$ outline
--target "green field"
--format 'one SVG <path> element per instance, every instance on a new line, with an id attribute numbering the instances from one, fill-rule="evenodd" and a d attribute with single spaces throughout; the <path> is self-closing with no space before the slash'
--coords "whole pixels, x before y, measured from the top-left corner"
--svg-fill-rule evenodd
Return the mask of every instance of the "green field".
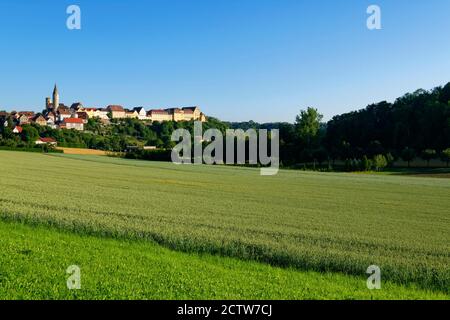
<path id="1" fill-rule="evenodd" d="M 43 227 L 31 227 L 16 223 L 8 223 L 0 222 L 0 298 L 15 299 L 194 299 L 368 299 L 394 299 L 399 297 L 410 299 L 426 298 L 431 299 L 449 299 L 446 295 L 410 287 L 406 288 L 392 283 L 383 283 L 382 290 L 367 290 L 365 278 L 349 276 L 333 273 L 304 272 L 295 270 L 272 267 L 264 264 L 208 255 L 200 255 L 175 252 L 144 240 L 131 241 L 111 239 L 60 232 Z M 81 290 L 68 290 L 66 286 L 67 277 L 66 270 L 69 265 L 78 265 L 81 271 Z"/>
<path id="2" fill-rule="evenodd" d="M 257 169 L 216 166 L 179 166 L 169 163 L 159 163 L 90 156 L 48 155 L 0 151 L 0 208 L 1 226 L 0 297 L 54 298 L 67 297 L 102 298 L 316 298 L 448 298 L 450 283 L 450 183 L 448 179 L 340 173 L 316 173 L 281 170 L 277 176 L 262 177 Z M 72 264 L 71 257 L 87 271 L 86 288 L 77 293 L 64 291 L 66 265 Z M 366 268 L 374 264 L 382 268 L 383 289 L 375 293 L 365 288 Z M 128 279 L 124 282 L 110 277 L 109 270 L 117 270 L 120 279 Z M 43 270 L 35 276 L 33 270 Z"/>

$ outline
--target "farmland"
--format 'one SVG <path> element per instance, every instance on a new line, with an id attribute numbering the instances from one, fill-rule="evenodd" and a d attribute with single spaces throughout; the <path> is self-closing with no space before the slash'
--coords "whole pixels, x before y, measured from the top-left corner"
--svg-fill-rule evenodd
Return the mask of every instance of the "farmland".
<path id="1" fill-rule="evenodd" d="M 43 227 L 31 227 L 16 223 L 8 223 L 0 222 L 0 298 L 5 299 L 197 299 L 387 299 L 401 298 L 406 299 L 447 299 L 445 294 L 422 290 L 416 287 L 405 287 L 391 283 L 383 283 L 383 290 L 366 290 L 366 278 L 349 276 L 333 273 L 306 272 L 272 267 L 268 265 L 231 258 L 175 252 L 145 241 L 130 241 L 86 236 L 57 231 Z M 67 277 L 66 268 L 74 264 L 80 267 L 81 277 L 81 290 L 68 291 L 66 285 Z"/>
<path id="2" fill-rule="evenodd" d="M 182 252 L 164 251 L 169 255 L 178 255 L 180 264 L 192 254 L 192 262 L 204 259 L 222 263 L 231 263 L 240 268 L 267 268 L 267 277 L 273 272 L 283 273 L 287 277 L 307 277 L 312 279 L 329 274 L 347 284 L 364 282 L 366 268 L 373 264 L 380 266 L 384 280 L 397 289 L 398 296 L 383 296 L 391 298 L 409 297 L 403 287 L 412 287 L 407 292 L 417 292 L 424 297 L 431 291 L 437 295 L 448 295 L 450 284 L 450 184 L 448 179 L 386 175 L 363 175 L 343 173 L 317 173 L 281 170 L 277 176 L 262 177 L 257 169 L 216 166 L 179 166 L 169 163 L 156 163 L 95 156 L 53 154 L 49 155 L 0 151 L 0 210 L 2 239 L 6 238 L 6 248 L 12 245 L 15 235 L 6 231 L 10 226 L 37 240 L 37 236 L 18 221 L 37 228 L 44 235 L 58 240 L 57 232 L 65 232 L 63 237 L 74 237 L 73 251 L 79 254 L 79 239 L 92 236 L 93 252 L 101 251 L 95 246 L 116 247 L 131 245 L 138 251 L 140 246 L 150 246 L 148 251 L 174 249 Z M 306 297 L 303 292 L 290 294 L 288 289 L 284 292 L 271 294 L 276 298 Z M 207 291 L 194 297 L 231 297 L 224 290 L 214 295 Z M 7 258 L 3 255 L 0 262 L 0 274 L 7 266 Z M 343 284 L 341 298 L 349 298 L 348 289 Z M 72 248 L 71 241 L 66 241 L 67 248 Z M 255 297 L 244 293 L 239 297 Z M 365 294 L 353 297 L 370 298 Z M 167 297 L 177 296 L 175 290 Z M 325 291 L 326 285 L 316 284 Z"/>

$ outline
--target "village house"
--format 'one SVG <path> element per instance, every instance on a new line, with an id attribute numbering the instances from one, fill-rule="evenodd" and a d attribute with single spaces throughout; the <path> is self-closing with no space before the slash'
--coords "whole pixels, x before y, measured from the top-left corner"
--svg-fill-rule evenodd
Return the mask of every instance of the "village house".
<path id="1" fill-rule="evenodd" d="M 29 124 L 30 122 L 30 121 L 29 117 L 24 114 L 19 116 L 18 121 L 19 125 Z"/>
<path id="2" fill-rule="evenodd" d="M 65 107 L 59 107 L 57 112 L 58 116 L 58 121 L 63 122 L 65 119 L 73 117 L 72 116 L 72 114 L 69 108 Z"/>
<path id="3" fill-rule="evenodd" d="M 137 112 L 138 116 L 138 119 L 141 120 L 148 120 L 146 111 L 145 110 L 143 107 L 137 107 L 133 109 Z"/>
<path id="4" fill-rule="evenodd" d="M 57 120 L 57 117 L 55 113 L 53 112 L 48 112 L 45 116 L 48 122 L 48 120 L 51 120 L 54 124 Z"/>
<path id="5" fill-rule="evenodd" d="M 43 116 L 39 114 L 40 115 L 38 115 L 33 118 L 33 122 L 41 126 L 45 126 L 47 125 L 47 121 Z"/>
<path id="6" fill-rule="evenodd" d="M 126 118 L 125 117 L 127 116 L 123 107 L 119 105 L 109 105 L 106 109 L 111 113 L 111 117 L 114 119 Z"/>
<path id="7" fill-rule="evenodd" d="M 102 120 L 109 120 L 108 113 L 109 113 L 107 109 L 105 108 L 101 108 L 103 109 L 97 109 L 95 115 L 97 117 L 101 119 Z"/>
<path id="8" fill-rule="evenodd" d="M 15 126 L 12 132 L 15 134 L 19 134 L 22 133 L 23 129 L 21 126 Z"/>
<path id="9" fill-rule="evenodd" d="M 44 138 L 40 138 L 34 143 L 37 145 L 41 145 L 45 144 L 55 146 L 57 145 L 57 141 L 54 139 L 50 137 L 46 137 Z"/>
<path id="10" fill-rule="evenodd" d="M 66 118 L 64 120 L 60 126 L 62 128 L 69 129 L 73 129 L 81 131 L 85 130 L 84 129 L 84 124 L 83 119 L 75 118 Z"/>
<path id="11" fill-rule="evenodd" d="M 84 111 L 87 114 L 88 118 L 93 118 L 108 119 L 108 110 L 104 109 L 90 108 L 85 108 Z"/>
<path id="12" fill-rule="evenodd" d="M 132 110 L 126 109 L 125 112 L 126 118 L 132 118 L 136 119 L 138 118 L 138 114 L 136 110 Z"/>
<path id="13" fill-rule="evenodd" d="M 192 120 L 200 120 L 201 116 L 201 112 L 199 108 L 200 107 L 194 106 L 192 107 L 185 107 L 181 109 L 184 111 L 185 116 L 185 120 L 189 121 Z"/>
<path id="14" fill-rule="evenodd" d="M 178 108 L 170 108 L 165 110 L 171 115 L 171 120 L 176 122 L 180 121 L 184 121 L 184 113 L 182 109 Z"/>
<path id="15" fill-rule="evenodd" d="M 53 119 L 53 118 L 48 117 L 46 121 L 47 121 L 47 124 L 46 125 L 53 129 L 56 129 L 56 125 L 54 120 Z"/>
<path id="16" fill-rule="evenodd" d="M 97 109 L 95 108 L 85 108 L 84 111 L 88 116 L 89 118 L 93 118 L 97 116 L 96 115 Z"/>
<path id="17" fill-rule="evenodd" d="M 77 103 L 73 103 L 70 108 L 72 111 L 73 112 L 83 112 L 85 109 L 82 104 L 81 102 L 75 102 Z"/>
<path id="18" fill-rule="evenodd" d="M 85 112 L 78 112 L 75 114 L 75 118 L 77 118 L 82 119 L 84 124 L 86 124 L 88 121 L 89 117 L 87 113 Z"/>
<path id="19" fill-rule="evenodd" d="M 152 121 L 156 121 L 160 122 L 167 121 L 171 121 L 172 119 L 172 117 L 167 110 L 159 109 L 152 109 L 154 110 L 150 110 L 147 114 L 148 118 Z"/>

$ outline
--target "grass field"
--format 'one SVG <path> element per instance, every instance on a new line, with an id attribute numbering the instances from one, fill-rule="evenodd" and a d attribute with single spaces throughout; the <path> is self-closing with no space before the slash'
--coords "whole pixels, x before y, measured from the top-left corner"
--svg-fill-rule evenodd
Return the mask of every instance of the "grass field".
<path id="1" fill-rule="evenodd" d="M 229 263 L 239 268 L 263 268 L 301 279 L 312 279 L 312 297 L 297 287 L 290 291 L 288 282 L 280 278 L 280 292 L 268 291 L 266 298 L 286 298 L 323 297 L 348 298 L 363 285 L 367 266 L 374 264 L 381 267 L 383 281 L 397 288 L 383 294 L 385 298 L 448 297 L 450 284 L 450 184 L 448 179 L 421 178 L 402 176 L 282 171 L 276 176 L 262 177 L 256 169 L 217 166 L 177 166 L 170 163 L 156 163 L 104 157 L 68 155 L 46 155 L 2 151 L 0 155 L 0 215 L 3 221 L 13 221 L 2 225 L 2 232 L 8 234 L 8 226 L 20 229 L 14 221 L 22 221 L 58 240 L 59 236 L 50 226 L 73 232 L 66 237 L 74 237 L 73 254 L 92 258 L 99 263 L 115 263 L 101 257 L 116 246 L 136 246 L 136 254 L 129 257 L 139 262 L 139 246 L 148 246 L 149 250 L 161 250 L 180 259 L 179 263 L 186 266 L 187 261 Z M 193 297 L 236 297 L 225 290 L 228 285 L 224 274 L 224 285 L 215 291 L 207 280 L 209 272 L 186 271 L 186 279 L 200 279 L 206 289 L 193 293 Z M 90 248 L 96 255 L 79 252 L 86 235 L 94 235 Z M 239 298 L 252 297 L 251 288 L 243 276 Z M 118 297 L 133 297 L 133 292 L 123 292 L 112 285 L 111 289 Z M 327 274 L 334 279 L 341 279 L 327 286 L 319 279 L 327 279 Z M 167 251 L 151 243 L 156 243 L 185 253 Z M 24 230 L 24 237 L 37 240 L 33 232 Z M 8 264 L 2 255 L 0 275 Z M 168 298 L 177 296 L 177 290 L 168 290 Z M 255 262 L 262 262 L 290 270 L 277 269 Z M 370 294 L 361 292 L 356 298 L 370 298 Z M 3 293 L 14 298 L 21 294 L 7 291 Z M 45 269 L 46 278 L 51 278 L 53 269 Z M 45 290 L 59 296 L 50 284 Z M 262 277 L 270 277 L 270 271 L 262 271 Z M 15 237 L 11 231 L 10 245 Z M 29 263 L 23 259 L 24 269 Z M 180 296 L 188 293 L 180 289 Z M 72 244 L 67 242 L 69 253 Z"/>
<path id="2" fill-rule="evenodd" d="M 8 223 L 0 222 L 0 298 L 13 299 L 101 299 L 284 299 L 392 299 L 400 297 L 407 299 L 448 299 L 446 295 L 410 287 L 406 288 L 392 283 L 384 283 L 381 290 L 367 290 L 365 278 L 349 276 L 333 273 L 324 273 L 277 268 L 264 264 L 231 258 L 175 252 L 147 241 L 130 241 L 86 236 L 57 231 L 44 227 L 31 227 L 16 223 Z M 81 290 L 68 290 L 66 284 L 69 275 L 65 271 L 70 264 L 80 266 L 81 278 Z"/>

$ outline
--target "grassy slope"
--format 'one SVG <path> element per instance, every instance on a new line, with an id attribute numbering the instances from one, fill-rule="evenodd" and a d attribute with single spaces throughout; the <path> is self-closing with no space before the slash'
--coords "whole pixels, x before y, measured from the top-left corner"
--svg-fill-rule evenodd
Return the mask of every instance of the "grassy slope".
<path id="1" fill-rule="evenodd" d="M 327 273 L 305 272 L 271 267 L 261 263 L 241 261 L 237 259 L 175 252 L 145 241 L 130 241 L 79 235 L 62 232 L 44 227 L 31 227 L 15 223 L 0 222 L 0 299 L 196 299 L 383 299 L 449 299 L 446 295 L 429 292 L 415 288 L 406 288 L 390 283 L 383 283 L 381 290 L 367 290 L 364 278 Z M 68 266 L 76 264 L 81 268 L 81 291 L 69 291 L 66 286 L 67 275 L 65 271 Z"/>
<path id="2" fill-rule="evenodd" d="M 450 229 L 450 185 L 447 180 L 396 176 L 308 173 L 292 171 L 282 171 L 275 177 L 261 177 L 257 170 L 247 168 L 179 166 L 168 163 L 155 163 L 98 157 L 47 155 L 6 152 L 0 152 L 0 214 L 3 218 L 55 225 L 82 233 L 108 234 L 113 236 L 150 238 L 166 246 L 180 250 L 214 253 L 242 258 L 259 260 L 282 266 L 292 266 L 303 270 L 334 271 L 361 276 L 369 265 L 374 264 L 381 266 L 384 277 L 400 283 L 414 282 L 423 287 L 447 291 L 450 286 L 450 261 L 449 257 Z"/>

